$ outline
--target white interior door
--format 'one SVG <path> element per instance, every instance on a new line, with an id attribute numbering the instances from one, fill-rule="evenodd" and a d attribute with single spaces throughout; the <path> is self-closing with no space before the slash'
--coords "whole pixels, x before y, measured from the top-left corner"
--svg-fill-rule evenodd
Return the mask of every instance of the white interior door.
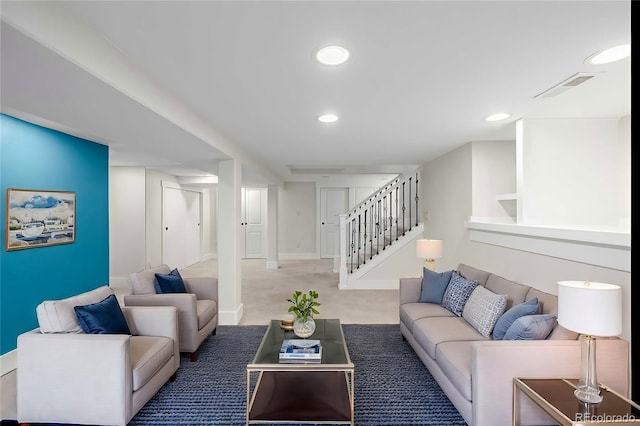
<path id="1" fill-rule="evenodd" d="M 339 215 L 346 213 L 348 206 L 348 200 L 349 192 L 348 188 L 321 188 L 320 193 L 320 220 L 321 224 L 320 239 L 321 245 L 320 249 L 322 258 L 333 258 L 336 253 L 338 246 L 340 220 Z"/>
<path id="2" fill-rule="evenodd" d="M 183 268 L 200 261 L 201 241 L 201 193 L 173 187 L 163 187 L 162 200 L 162 262 L 173 268 Z"/>
<path id="3" fill-rule="evenodd" d="M 241 221 L 243 229 L 243 252 L 245 258 L 266 258 L 266 248 L 267 192 L 266 188 L 242 188 L 242 219 Z"/>

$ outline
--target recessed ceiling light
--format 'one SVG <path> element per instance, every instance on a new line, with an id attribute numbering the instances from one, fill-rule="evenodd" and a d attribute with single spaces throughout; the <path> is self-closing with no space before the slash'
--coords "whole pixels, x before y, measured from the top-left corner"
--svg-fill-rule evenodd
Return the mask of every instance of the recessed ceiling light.
<path id="1" fill-rule="evenodd" d="M 494 113 L 496 114 L 492 114 L 486 117 L 485 118 L 486 121 L 490 121 L 490 122 L 503 120 L 510 117 L 510 115 L 506 113 Z"/>
<path id="2" fill-rule="evenodd" d="M 631 49 L 630 44 L 624 44 L 622 45 L 616 46 L 596 53 L 588 57 L 585 61 L 585 63 L 597 65 L 610 63 L 616 61 L 629 57 L 631 54 Z"/>
<path id="3" fill-rule="evenodd" d="M 328 65 L 338 65 L 343 63 L 347 61 L 350 55 L 349 51 L 343 47 L 336 45 L 329 45 L 331 46 L 326 46 L 318 50 L 316 54 L 316 58 L 320 63 Z"/>
<path id="4" fill-rule="evenodd" d="M 338 116 L 334 114 L 326 114 L 318 117 L 318 120 L 324 123 L 330 123 L 334 122 L 338 120 Z"/>

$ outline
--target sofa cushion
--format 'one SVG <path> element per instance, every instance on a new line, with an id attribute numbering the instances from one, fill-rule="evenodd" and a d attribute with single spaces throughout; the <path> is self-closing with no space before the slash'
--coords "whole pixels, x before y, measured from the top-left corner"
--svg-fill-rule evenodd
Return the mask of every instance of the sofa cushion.
<path id="1" fill-rule="evenodd" d="M 486 283 L 490 273 L 470 266 L 465 264 L 459 264 L 458 268 L 457 273 L 463 277 L 471 280 L 475 280 L 479 284 L 484 286 Z"/>
<path id="2" fill-rule="evenodd" d="M 421 294 L 419 302 L 433 303 L 440 304 L 442 303 L 443 296 L 451 278 L 453 271 L 450 270 L 445 272 L 439 273 L 430 270 L 426 268 L 423 268 L 423 276 L 421 288 Z"/>
<path id="3" fill-rule="evenodd" d="M 165 274 L 169 274 L 171 270 L 168 265 L 161 265 L 152 268 L 146 269 L 142 271 L 130 274 L 129 279 L 129 289 L 131 294 L 156 294 L 155 286 L 154 282 L 156 273 Z"/>
<path id="4" fill-rule="evenodd" d="M 520 317 L 512 324 L 504 335 L 503 340 L 539 340 L 546 339 L 555 325 L 556 319 L 556 315 L 546 314 L 540 314 L 536 315 L 529 315 Z"/>
<path id="5" fill-rule="evenodd" d="M 494 274 L 490 274 L 486 283 L 486 288 L 497 294 L 507 294 L 507 305 L 506 309 L 510 308 L 514 305 L 524 302 L 527 294 L 530 288 L 529 286 L 511 281 Z"/>
<path id="6" fill-rule="evenodd" d="M 472 397 L 471 369 L 472 359 L 472 341 L 454 341 L 450 342 L 443 342 L 437 346 L 436 355 L 436 362 L 454 386 L 466 400 L 471 401 Z"/>
<path id="7" fill-rule="evenodd" d="M 454 316 L 450 317 L 435 317 L 418 319 L 414 322 L 413 333 L 414 337 L 418 343 L 430 357 L 435 358 L 437 345 L 443 342 L 454 341 L 468 341 L 489 340 L 477 332 L 464 318 Z"/>
<path id="8" fill-rule="evenodd" d="M 522 316 L 538 314 L 540 308 L 537 297 L 526 302 L 521 303 L 514 306 L 505 312 L 498 320 L 495 325 L 493 332 L 493 340 L 501 340 L 514 321 Z"/>
<path id="9" fill-rule="evenodd" d="M 470 324 L 484 337 L 489 337 L 493 330 L 495 323 L 505 310 L 507 302 L 507 296 L 503 294 L 496 294 L 490 290 L 479 285 L 475 287 L 463 309 L 463 318 Z"/>
<path id="10" fill-rule="evenodd" d="M 558 305 L 557 300 L 557 296 L 552 294 L 546 293 L 536 289 L 530 288 L 525 299 L 527 301 L 528 301 L 534 298 L 537 298 L 540 305 L 540 314 L 548 314 L 557 315 L 558 311 L 557 310 Z"/>
<path id="11" fill-rule="evenodd" d="M 448 309 L 457 316 L 462 316 L 464 306 L 475 287 L 478 285 L 477 281 L 464 278 L 454 271 L 443 297 L 442 306 Z"/>
<path id="12" fill-rule="evenodd" d="M 177 268 L 175 268 L 168 274 L 155 273 L 154 287 L 157 294 L 172 293 L 187 293 L 184 282 Z"/>
<path id="13" fill-rule="evenodd" d="M 210 322 L 212 318 L 216 315 L 217 311 L 217 306 L 216 301 L 210 300 L 196 300 L 196 307 L 198 322 L 198 330 L 202 329 L 206 325 Z"/>
<path id="14" fill-rule="evenodd" d="M 409 331 L 413 333 L 414 323 L 417 319 L 428 317 L 454 317 L 455 315 L 447 309 L 437 304 L 414 302 L 416 303 L 408 303 L 400 305 L 400 321 L 407 327 Z"/>
<path id="15" fill-rule="evenodd" d="M 42 333 L 81 333 L 83 332 L 74 309 L 75 306 L 84 305 L 100 302 L 110 295 L 114 294 L 112 289 L 105 285 L 84 293 L 79 294 L 75 296 L 60 300 L 44 301 L 37 306 L 36 310 L 39 327 Z"/>
<path id="16" fill-rule="evenodd" d="M 567 329 L 563 327 L 556 322 L 556 324 L 547 338 L 547 340 L 575 340 L 579 338 L 579 334 L 573 331 Z"/>
<path id="17" fill-rule="evenodd" d="M 74 309 L 79 322 L 83 331 L 88 334 L 131 334 L 126 320 L 115 295 L 113 293 L 100 302 L 82 306 L 75 306 Z"/>
<path id="18" fill-rule="evenodd" d="M 132 366 L 133 386 L 133 392 L 141 389 L 171 358 L 174 354 L 174 343 L 172 339 L 166 337 L 150 336 L 132 336 L 130 340 L 130 353 Z"/>

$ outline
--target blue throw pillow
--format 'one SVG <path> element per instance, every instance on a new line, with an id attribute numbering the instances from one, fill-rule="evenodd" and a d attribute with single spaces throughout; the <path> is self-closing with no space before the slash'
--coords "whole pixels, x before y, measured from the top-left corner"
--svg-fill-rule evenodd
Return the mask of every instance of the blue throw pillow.
<path id="1" fill-rule="evenodd" d="M 442 303 L 443 296 L 452 276 L 452 270 L 440 273 L 423 268 L 423 276 L 421 294 L 419 302 L 424 302 L 440 304 Z"/>
<path id="2" fill-rule="evenodd" d="M 100 302 L 82 306 L 75 306 L 74 309 L 79 323 L 83 331 L 88 334 L 131 334 L 129 327 L 115 295 L 112 294 Z"/>
<path id="3" fill-rule="evenodd" d="M 156 273 L 155 276 L 154 284 L 157 294 L 168 293 L 187 293 L 186 288 L 183 280 L 177 268 L 172 270 L 169 274 L 160 274 Z"/>
<path id="4" fill-rule="evenodd" d="M 502 340 L 542 340 L 547 338 L 555 324 L 556 316 L 551 314 L 539 314 L 535 315 L 522 316 L 514 321 L 505 334 Z"/>
<path id="5" fill-rule="evenodd" d="M 452 276 L 443 296 L 442 306 L 449 310 L 458 317 L 462 316 L 464 307 L 472 292 L 478 284 L 478 282 L 474 280 L 469 280 L 461 276 L 457 272 L 453 271 Z"/>
<path id="6" fill-rule="evenodd" d="M 493 340 L 502 340 L 505 334 L 514 321 L 522 316 L 538 314 L 540 308 L 537 297 L 525 302 L 521 303 L 512 307 L 501 316 L 495 324 L 493 332 Z"/>

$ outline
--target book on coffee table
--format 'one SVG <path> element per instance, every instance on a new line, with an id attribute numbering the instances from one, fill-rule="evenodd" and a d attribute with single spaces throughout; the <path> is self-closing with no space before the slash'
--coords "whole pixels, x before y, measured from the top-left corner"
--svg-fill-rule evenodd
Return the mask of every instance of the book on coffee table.
<path id="1" fill-rule="evenodd" d="M 279 361 L 282 363 L 303 363 L 320 362 L 322 357 L 322 347 L 319 340 L 299 339 L 285 339 L 282 344 L 279 354 Z"/>

